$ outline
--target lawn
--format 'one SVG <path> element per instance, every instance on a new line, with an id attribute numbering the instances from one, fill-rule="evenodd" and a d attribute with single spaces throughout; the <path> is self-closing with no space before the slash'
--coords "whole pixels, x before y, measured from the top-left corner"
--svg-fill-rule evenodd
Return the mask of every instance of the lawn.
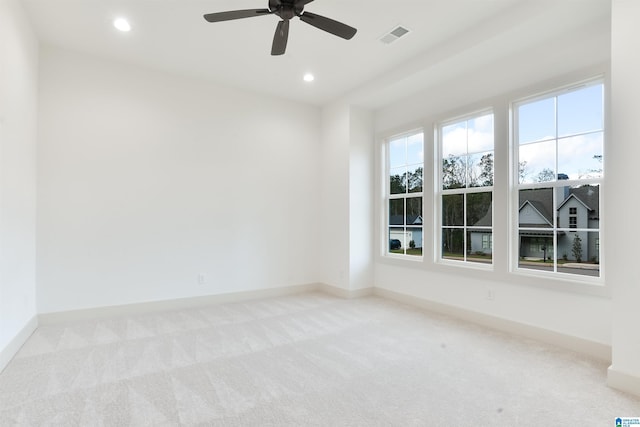
<path id="1" fill-rule="evenodd" d="M 421 256 L 422 256 L 422 248 L 410 248 L 406 250 L 406 255 Z M 388 252 L 395 254 L 405 254 L 405 253 L 404 249 L 393 249 L 395 250 L 391 250 Z"/>

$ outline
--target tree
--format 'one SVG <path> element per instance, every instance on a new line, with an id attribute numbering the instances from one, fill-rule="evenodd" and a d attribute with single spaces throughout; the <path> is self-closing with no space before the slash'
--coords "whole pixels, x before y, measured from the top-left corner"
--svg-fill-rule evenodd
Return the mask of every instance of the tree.
<path id="1" fill-rule="evenodd" d="M 494 168 L 493 153 L 489 153 L 482 156 L 479 164 L 481 172 L 478 180 L 481 186 L 493 186 L 494 180 Z"/>
<path id="2" fill-rule="evenodd" d="M 577 233 L 574 237 L 572 248 L 572 253 L 576 261 L 576 262 L 580 263 L 582 260 L 582 248 L 581 239 Z"/>
<path id="3" fill-rule="evenodd" d="M 537 174 L 536 181 L 539 182 L 547 182 L 552 181 L 554 180 L 556 176 L 553 170 L 549 169 L 550 168 L 546 168 L 541 171 Z"/>
<path id="4" fill-rule="evenodd" d="M 408 171 L 407 174 L 407 184 L 409 192 L 421 192 L 423 189 L 423 167 L 418 167 L 414 172 Z"/>
<path id="5" fill-rule="evenodd" d="M 450 155 L 447 159 L 443 159 L 443 188 L 448 189 L 463 188 L 466 184 L 466 165 L 460 156 L 456 156 Z"/>
<path id="6" fill-rule="evenodd" d="M 527 161 L 523 161 L 519 162 L 519 183 L 523 183 L 528 175 L 529 174 L 527 170 Z"/>
<path id="7" fill-rule="evenodd" d="M 406 185 L 405 174 L 401 175 L 396 174 L 390 176 L 390 194 L 401 194 L 406 193 Z"/>
<path id="8" fill-rule="evenodd" d="M 596 169 L 588 169 L 586 175 L 581 174 L 579 178 L 592 178 L 601 176 L 603 171 L 602 163 L 603 161 L 603 155 L 593 155 L 593 159 L 600 163 L 600 167 Z"/>

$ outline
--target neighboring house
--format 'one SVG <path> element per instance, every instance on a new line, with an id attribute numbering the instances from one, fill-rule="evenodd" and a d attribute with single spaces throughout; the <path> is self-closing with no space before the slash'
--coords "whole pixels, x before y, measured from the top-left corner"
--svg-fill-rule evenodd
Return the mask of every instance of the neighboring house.
<path id="1" fill-rule="evenodd" d="M 475 227 L 487 227 L 486 231 L 484 230 L 470 230 L 470 242 L 469 240 L 470 249 L 469 253 L 474 254 L 481 252 L 485 254 L 492 254 L 493 244 L 493 236 L 491 228 L 492 226 L 492 210 L 490 207 L 484 216 L 472 225 Z"/>
<path id="2" fill-rule="evenodd" d="M 599 187 L 586 185 L 579 187 L 564 187 L 556 189 L 556 197 L 559 202 L 558 207 L 555 211 L 558 231 L 556 232 L 558 259 L 576 260 L 573 250 L 576 236 L 581 239 L 581 261 L 599 261 L 599 232 L 571 231 L 571 229 L 599 229 Z M 553 189 L 537 189 L 535 190 L 524 190 L 520 192 L 519 222 L 520 232 L 520 256 L 526 258 L 553 258 Z"/>
<path id="3" fill-rule="evenodd" d="M 559 202 L 556 212 L 557 228 L 563 230 L 557 231 L 558 259 L 576 260 L 573 251 L 574 240 L 577 235 L 581 241 L 582 252 L 581 261 L 599 261 L 599 232 L 571 231 L 572 228 L 579 229 L 592 229 L 597 230 L 599 226 L 599 187 L 586 185 L 579 187 L 563 187 L 556 190 L 556 197 Z M 553 259 L 554 254 L 553 233 L 553 189 L 534 189 L 520 191 L 519 220 L 519 252 L 521 257 L 539 259 Z M 468 245 L 468 252 L 492 254 L 492 237 L 491 228 L 485 230 L 471 230 Z M 482 218 L 474 225 L 478 227 L 491 227 L 491 211 L 486 216 Z"/>
<path id="4" fill-rule="evenodd" d="M 422 227 L 423 223 L 423 219 L 421 215 L 407 217 L 406 229 L 403 227 L 404 219 L 403 215 L 391 215 L 390 217 L 389 240 L 396 239 L 400 240 L 402 248 L 410 248 L 410 243 L 413 239 L 416 248 L 422 248 L 423 240 L 423 232 Z M 415 225 L 420 227 L 411 227 L 411 225 Z"/>

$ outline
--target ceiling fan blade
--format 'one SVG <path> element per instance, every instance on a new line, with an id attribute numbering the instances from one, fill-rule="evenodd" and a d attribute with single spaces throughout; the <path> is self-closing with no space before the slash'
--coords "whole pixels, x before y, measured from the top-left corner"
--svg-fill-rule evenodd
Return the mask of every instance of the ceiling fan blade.
<path id="1" fill-rule="evenodd" d="M 268 9 L 249 9 L 247 10 L 240 10 L 230 11 L 215 13 L 205 14 L 204 17 L 208 22 L 219 22 L 247 18 L 257 16 L 267 15 L 273 13 Z"/>
<path id="2" fill-rule="evenodd" d="M 354 28 L 342 23 L 323 16 L 307 12 L 305 12 L 298 17 L 304 22 L 315 27 L 345 39 L 349 40 L 356 34 L 357 30 Z"/>
<path id="3" fill-rule="evenodd" d="M 272 47 L 271 55 L 282 55 L 285 53 L 288 39 L 289 27 L 289 20 L 284 20 L 279 22 L 275 32 Z"/>
<path id="4" fill-rule="evenodd" d="M 296 6 L 304 6 L 309 3 L 310 3 L 315 0 L 296 0 L 295 3 Z"/>

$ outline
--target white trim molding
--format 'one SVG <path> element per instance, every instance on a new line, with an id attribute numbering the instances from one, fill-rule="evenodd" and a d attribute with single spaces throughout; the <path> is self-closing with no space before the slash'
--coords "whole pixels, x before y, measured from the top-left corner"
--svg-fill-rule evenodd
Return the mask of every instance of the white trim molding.
<path id="1" fill-rule="evenodd" d="M 342 298 L 348 299 L 359 298 L 374 295 L 374 291 L 373 287 L 350 290 L 322 283 L 319 286 L 318 290 L 326 293 L 330 295 Z"/>
<path id="2" fill-rule="evenodd" d="M 492 329 L 523 337 L 532 339 L 572 351 L 585 354 L 611 364 L 611 346 L 606 344 L 596 342 L 573 336 L 501 318 L 431 301 L 410 295 L 396 292 L 381 288 L 374 288 L 374 295 L 389 299 L 433 312 L 480 325 Z"/>
<path id="3" fill-rule="evenodd" d="M 608 369 L 607 376 L 607 385 L 612 388 L 638 396 L 640 396 L 640 377 L 629 374 L 616 370 L 612 364 Z"/>
<path id="4" fill-rule="evenodd" d="M 317 283 L 306 284 L 231 293 L 209 295 L 167 300 L 111 306 L 107 306 L 68 311 L 41 313 L 38 317 L 40 325 L 58 324 L 86 320 L 110 318 L 122 316 L 146 314 L 202 307 L 220 304 L 291 295 L 308 292 L 316 292 L 321 290 L 321 284 Z"/>
<path id="5" fill-rule="evenodd" d="M 0 350 L 0 373 L 4 370 L 9 363 L 38 327 L 38 317 L 34 315 L 16 335 L 4 348 Z"/>

